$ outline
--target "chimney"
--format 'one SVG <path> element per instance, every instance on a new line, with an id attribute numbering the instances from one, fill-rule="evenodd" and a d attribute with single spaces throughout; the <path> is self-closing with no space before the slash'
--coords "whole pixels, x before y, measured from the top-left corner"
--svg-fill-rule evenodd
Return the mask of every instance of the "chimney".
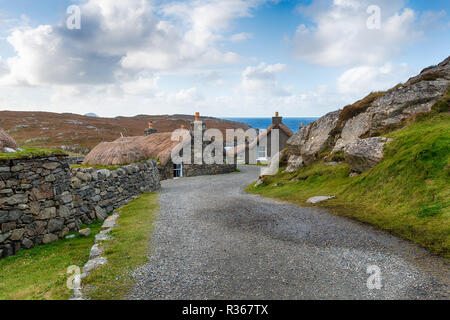
<path id="1" fill-rule="evenodd" d="M 272 117 L 272 124 L 275 125 L 280 125 L 282 122 L 282 117 L 280 117 L 278 112 L 276 112 L 274 117 Z"/>
<path id="2" fill-rule="evenodd" d="M 147 136 L 157 132 L 157 130 L 153 128 L 153 124 L 151 120 L 149 123 L 148 121 L 148 128 L 144 131 L 144 135 Z"/>
<path id="3" fill-rule="evenodd" d="M 195 112 L 195 117 L 194 122 L 191 123 L 191 129 L 193 133 L 195 127 L 200 126 L 203 133 L 206 129 L 206 125 L 200 121 L 200 114 L 199 112 Z"/>

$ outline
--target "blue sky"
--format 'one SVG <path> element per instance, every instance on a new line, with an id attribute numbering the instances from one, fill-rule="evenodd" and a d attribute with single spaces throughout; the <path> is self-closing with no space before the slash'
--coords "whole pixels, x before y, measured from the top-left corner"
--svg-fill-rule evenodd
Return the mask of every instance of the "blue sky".
<path id="1" fill-rule="evenodd" d="M 285 116 L 318 116 L 343 107 L 373 91 L 386 89 L 416 74 L 425 67 L 438 63 L 450 55 L 450 6 L 448 1 L 402 0 L 312 0 L 305 1 L 243 0 L 195 0 L 191 1 L 103 0 L 68 1 L 56 0 L 0 0 L 0 110 L 33 110 L 81 113 L 94 112 L 102 116 L 187 113 L 198 111 L 205 115 L 231 117 L 271 116 L 276 110 Z M 70 30 L 66 27 L 67 9 L 71 4 L 80 7 L 81 30 Z M 373 4 L 379 9 L 379 26 L 368 27 L 367 22 L 374 15 L 366 10 Z"/>

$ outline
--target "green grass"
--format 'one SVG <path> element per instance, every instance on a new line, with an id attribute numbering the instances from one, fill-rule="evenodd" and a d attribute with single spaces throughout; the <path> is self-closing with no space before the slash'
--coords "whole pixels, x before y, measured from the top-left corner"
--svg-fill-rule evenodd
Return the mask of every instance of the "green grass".
<path id="1" fill-rule="evenodd" d="M 320 195 L 336 195 L 336 199 L 325 202 L 318 205 L 331 208 L 335 213 L 366 222 L 410 240 L 446 258 L 450 258 L 450 117 L 447 112 L 420 117 L 406 128 L 385 135 L 394 139 L 385 149 L 384 159 L 374 168 L 356 177 L 349 177 L 350 170 L 346 164 L 332 166 L 319 162 L 293 173 L 287 173 L 280 171 L 279 175 L 264 177 L 265 184 L 257 187 L 250 185 L 246 190 L 265 196 L 294 202 L 306 206 L 305 201 L 310 197 Z"/>
<path id="2" fill-rule="evenodd" d="M 65 239 L 49 244 L 39 246 L 29 250 L 21 250 L 15 256 L 11 256 L 0 260 L 0 300 L 61 300 L 68 299 L 72 292 L 66 287 L 66 282 L 70 274 L 66 273 L 68 266 L 75 265 L 81 267 L 87 262 L 91 248 L 94 243 L 94 235 L 99 232 L 101 225 L 100 221 L 89 225 L 93 233 L 88 237 L 82 237 L 77 234 L 74 239 Z"/>
<path id="3" fill-rule="evenodd" d="M 110 233 L 115 239 L 103 243 L 105 250 L 104 255 L 109 262 L 105 265 L 100 267 L 91 273 L 87 278 L 83 279 L 83 284 L 85 294 L 91 299 L 101 300 L 120 299 L 126 297 L 133 285 L 133 280 L 131 276 L 131 272 L 141 265 L 148 261 L 149 245 L 151 235 L 153 228 L 153 224 L 156 219 L 159 206 L 156 193 L 148 193 L 133 201 L 119 210 L 120 216 L 118 219 L 119 226 Z"/>
<path id="4" fill-rule="evenodd" d="M 108 165 L 110 166 L 102 165 L 98 165 L 80 164 L 73 164 L 69 166 L 71 167 L 69 168 L 90 168 L 105 169 L 113 171 L 118 169 L 125 165 Z"/>
<path id="5" fill-rule="evenodd" d="M 59 149 L 53 149 L 31 148 L 23 148 L 23 150 L 22 151 L 18 151 L 15 153 L 0 153 L 0 160 L 26 159 L 30 159 L 35 158 L 52 156 L 59 155 L 65 155 L 67 154 L 63 151 Z"/>
<path id="6" fill-rule="evenodd" d="M 131 163 L 127 163 L 118 165 L 96 165 L 98 164 L 93 165 L 88 163 L 89 164 L 74 164 L 69 166 L 72 168 L 94 168 L 112 170 L 110 171 L 116 170 L 122 167 L 130 164 Z M 159 159 L 153 158 L 149 159 L 146 159 L 134 162 L 132 163 L 136 163 L 145 162 L 150 160 L 154 160 L 158 163 L 159 163 Z"/>

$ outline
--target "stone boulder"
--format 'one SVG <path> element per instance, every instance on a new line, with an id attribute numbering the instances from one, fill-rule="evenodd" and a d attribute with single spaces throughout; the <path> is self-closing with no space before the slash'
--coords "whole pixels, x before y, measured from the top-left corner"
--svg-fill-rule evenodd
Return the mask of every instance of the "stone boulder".
<path id="1" fill-rule="evenodd" d="M 292 171 L 296 168 L 300 168 L 304 165 L 308 165 L 314 162 L 317 158 L 318 153 L 333 145 L 332 133 L 338 123 L 340 110 L 338 110 L 327 114 L 316 121 L 302 128 L 287 141 L 287 151 L 290 156 L 288 160 L 288 166 Z M 293 154 L 297 157 L 292 157 Z"/>
<path id="2" fill-rule="evenodd" d="M 372 137 L 374 138 L 359 139 L 347 145 L 344 150 L 345 161 L 347 162 L 349 166 L 352 171 L 361 173 L 366 171 L 372 168 L 378 164 L 381 160 L 383 156 L 383 148 L 387 141 L 387 139 L 383 137 Z"/>
<path id="3" fill-rule="evenodd" d="M 301 169 L 304 165 L 302 156 L 292 155 L 288 158 L 288 164 L 285 171 L 288 172 L 294 172 Z"/>

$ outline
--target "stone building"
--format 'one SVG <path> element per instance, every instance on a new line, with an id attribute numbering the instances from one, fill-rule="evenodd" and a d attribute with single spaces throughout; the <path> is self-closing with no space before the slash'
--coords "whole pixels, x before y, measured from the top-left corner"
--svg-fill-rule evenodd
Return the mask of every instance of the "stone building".
<path id="1" fill-rule="evenodd" d="M 172 141 L 172 132 L 165 132 L 159 133 L 150 122 L 143 136 L 127 137 L 123 137 L 111 142 L 103 142 L 96 146 L 85 158 L 84 164 L 109 166 L 107 165 L 118 165 L 135 162 L 147 159 L 153 159 L 157 160 L 160 173 L 161 179 L 168 179 L 204 175 L 220 174 L 234 172 L 236 169 L 236 161 L 232 164 L 226 164 L 226 153 L 223 148 L 223 163 L 216 163 L 210 164 L 203 162 L 203 152 L 206 146 L 212 142 L 203 139 L 201 143 L 201 155 L 194 154 L 194 133 L 195 127 L 204 137 L 206 129 L 206 125 L 200 119 L 198 111 L 189 131 L 182 126 L 180 131 L 191 136 L 190 142 Z M 191 157 L 192 162 L 177 164 L 173 163 L 172 158 L 172 154 L 175 148 L 180 149 L 179 153 L 182 157 L 182 149 L 188 143 L 190 143 Z"/>
<path id="2" fill-rule="evenodd" d="M 245 163 L 249 164 L 253 163 L 251 154 L 253 153 L 256 154 L 256 162 L 265 162 L 270 161 L 270 158 L 274 156 L 277 152 L 283 150 L 286 146 L 286 144 L 290 137 L 294 134 L 282 121 L 282 118 L 277 111 L 274 117 L 272 117 L 272 122 L 270 126 L 265 130 L 259 133 L 256 139 L 252 141 L 246 140 L 245 147 L 241 147 L 238 152 L 245 148 Z M 274 150 L 272 153 L 272 135 L 275 129 L 278 129 L 278 150 Z"/>

